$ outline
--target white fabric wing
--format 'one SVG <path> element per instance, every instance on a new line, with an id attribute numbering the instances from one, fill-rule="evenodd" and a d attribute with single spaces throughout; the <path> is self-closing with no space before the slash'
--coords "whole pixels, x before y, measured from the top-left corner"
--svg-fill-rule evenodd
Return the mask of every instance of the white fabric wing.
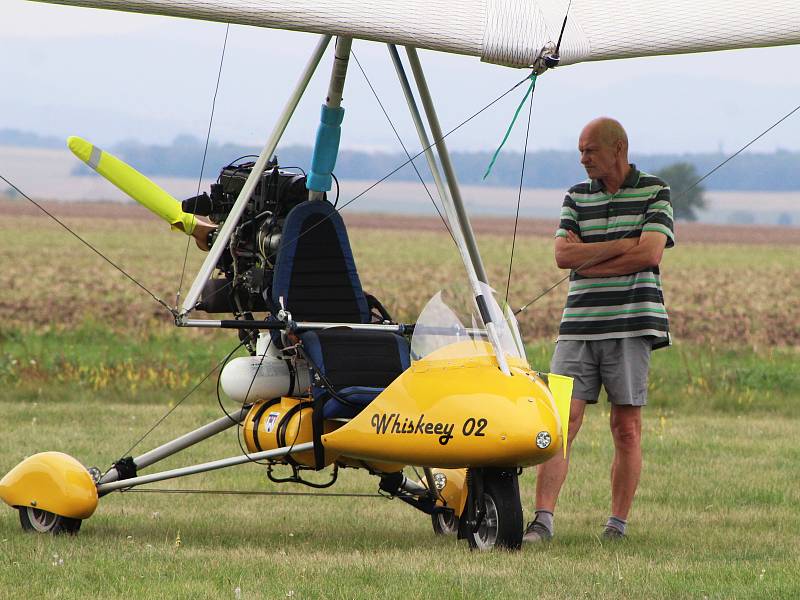
<path id="1" fill-rule="evenodd" d="M 557 41 L 569 0 L 317 0 L 34 0 L 52 3 L 175 16 L 273 28 L 340 35 L 481 57 L 484 61 L 516 67 L 530 67 L 545 45 Z M 800 0 L 573 0 L 561 49 L 561 65 L 586 61 L 800 43 Z"/>

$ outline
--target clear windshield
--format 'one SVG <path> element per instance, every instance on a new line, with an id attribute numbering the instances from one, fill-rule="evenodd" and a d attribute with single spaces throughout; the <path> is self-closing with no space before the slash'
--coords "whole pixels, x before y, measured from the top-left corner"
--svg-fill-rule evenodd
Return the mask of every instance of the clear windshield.
<path id="1" fill-rule="evenodd" d="M 475 302 L 471 302 L 473 309 L 461 319 L 453 308 L 444 300 L 442 290 L 429 300 L 417 320 L 411 344 L 411 351 L 413 360 L 419 360 L 438 350 L 448 347 L 447 357 L 451 359 L 478 356 L 494 355 L 494 350 L 490 342 L 488 333 L 478 312 Z M 494 292 L 487 286 L 481 284 L 483 297 L 488 311 L 495 328 L 501 349 L 506 356 L 514 358 L 524 358 L 525 355 L 516 319 L 508 307 L 505 312 L 501 310 L 494 296 Z M 463 325 L 464 321 L 470 323 L 470 328 Z"/>

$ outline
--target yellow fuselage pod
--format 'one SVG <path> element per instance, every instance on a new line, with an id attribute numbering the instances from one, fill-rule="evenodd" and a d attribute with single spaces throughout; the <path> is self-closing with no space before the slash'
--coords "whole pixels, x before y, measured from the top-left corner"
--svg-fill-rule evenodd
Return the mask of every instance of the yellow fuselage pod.
<path id="1" fill-rule="evenodd" d="M 541 463 L 553 456 L 562 444 L 561 420 L 554 400 L 548 389 L 523 360 L 510 358 L 511 376 L 504 375 L 499 369 L 495 357 L 487 354 L 458 358 L 459 343 L 437 350 L 423 360 L 415 362 L 356 417 L 339 429 L 322 437 L 326 449 L 364 460 L 378 460 L 432 467 L 517 467 Z"/>
<path id="2" fill-rule="evenodd" d="M 12 507 L 33 507 L 65 517 L 77 519 L 86 519 L 92 515 L 98 503 L 98 496 L 96 486 L 86 468 L 74 458 L 59 452 L 43 452 L 25 459 L 0 480 L 0 498 Z"/>

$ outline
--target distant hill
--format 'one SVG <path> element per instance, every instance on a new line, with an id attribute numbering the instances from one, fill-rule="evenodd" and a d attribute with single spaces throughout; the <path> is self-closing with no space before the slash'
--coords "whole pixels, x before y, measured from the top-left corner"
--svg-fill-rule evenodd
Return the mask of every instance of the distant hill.
<path id="1" fill-rule="evenodd" d="M 64 148 L 65 143 L 63 139 L 57 137 L 43 136 L 34 133 L 11 129 L 0 129 L 0 145 L 21 147 L 44 148 Z"/>
<path id="2" fill-rule="evenodd" d="M 800 191 L 800 152 L 778 151 L 771 153 L 743 153 L 702 183 L 709 190 L 742 191 Z M 133 141 L 120 142 L 109 149 L 147 175 L 198 178 L 203 156 L 204 142 L 191 136 L 180 136 L 169 145 L 148 145 Z M 564 188 L 584 178 L 586 174 L 579 163 L 576 151 L 553 150 L 532 152 L 527 155 L 524 186 L 534 188 Z M 348 179 L 377 180 L 386 176 L 408 160 L 404 153 L 366 152 L 345 149 L 340 152 L 335 171 L 336 176 Z M 632 160 L 643 170 L 653 172 L 676 162 L 687 162 L 694 165 L 699 173 L 705 174 L 726 159 L 728 155 L 719 153 L 652 154 L 632 154 Z M 465 184 L 480 183 L 492 152 L 452 152 L 452 158 L 461 182 Z M 259 148 L 228 143 L 209 145 L 204 176 L 213 176 L 223 166 L 240 157 L 259 153 Z M 518 186 L 522 156 L 520 152 L 503 151 L 486 183 L 490 185 L 513 187 Z M 0 145 L 53 148 L 64 148 L 63 140 L 20 131 L 0 129 Z M 278 148 L 277 154 L 282 166 L 307 168 L 310 162 L 311 147 L 291 145 Z M 414 181 L 418 177 L 411 165 L 405 165 L 391 176 L 394 181 Z M 414 161 L 425 180 L 431 179 L 423 156 Z M 92 175 L 91 171 L 78 165 L 74 171 L 75 175 Z"/>

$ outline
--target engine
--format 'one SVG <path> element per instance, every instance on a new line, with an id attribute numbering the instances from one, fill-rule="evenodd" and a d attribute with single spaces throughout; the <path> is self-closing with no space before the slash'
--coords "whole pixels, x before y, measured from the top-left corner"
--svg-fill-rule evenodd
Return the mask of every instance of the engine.
<path id="1" fill-rule="evenodd" d="M 264 299 L 264 291 L 271 285 L 272 273 L 286 215 L 296 205 L 308 199 L 305 174 L 279 168 L 277 158 L 273 158 L 266 166 L 216 266 L 216 276 L 207 282 L 202 292 L 198 309 L 211 313 L 232 313 L 236 316 L 258 311 L 272 311 Z M 210 192 L 183 201 L 182 206 L 184 212 L 206 217 L 221 227 L 228 217 L 255 164 L 251 161 L 239 164 L 235 162 L 222 169 L 216 183 L 211 185 Z M 215 242 L 219 228 L 210 233 L 207 241 L 210 248 Z"/>

